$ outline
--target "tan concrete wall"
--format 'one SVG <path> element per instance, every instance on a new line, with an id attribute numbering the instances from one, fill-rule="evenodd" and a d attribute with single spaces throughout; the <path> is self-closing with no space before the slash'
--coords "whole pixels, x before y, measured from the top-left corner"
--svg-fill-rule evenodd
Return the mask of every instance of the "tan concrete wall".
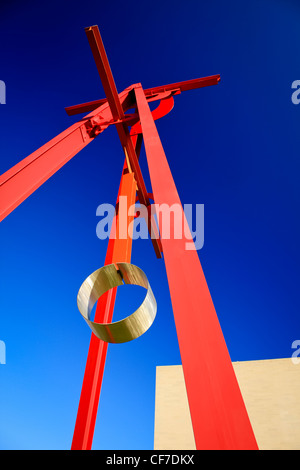
<path id="1" fill-rule="evenodd" d="M 300 364 L 293 364 L 291 358 L 268 360 L 239 362 L 233 363 L 234 368 L 256 438 L 260 449 L 300 450 Z M 154 449 L 159 450 L 195 449 L 195 445 L 182 370 L 182 366 L 157 366 L 156 381 L 155 426 Z"/>
<path id="2" fill-rule="evenodd" d="M 155 408 L 155 417 L 154 450 L 175 450 L 182 449 L 186 450 L 195 449 L 195 444 L 189 408 L 183 374 L 182 365 L 176 366 L 161 366 L 156 368 L 156 385 Z"/>

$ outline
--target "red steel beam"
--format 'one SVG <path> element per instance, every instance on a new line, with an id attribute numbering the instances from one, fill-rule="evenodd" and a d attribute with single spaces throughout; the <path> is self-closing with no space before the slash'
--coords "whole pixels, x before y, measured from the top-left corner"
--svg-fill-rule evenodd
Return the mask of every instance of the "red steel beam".
<path id="1" fill-rule="evenodd" d="M 144 205 L 150 207 L 150 201 L 144 180 L 141 171 L 136 153 L 128 127 L 127 123 L 122 121 L 124 117 L 123 107 L 118 94 L 113 76 L 99 30 L 97 25 L 85 29 L 89 41 L 104 90 L 113 116 L 115 120 L 120 120 L 120 123 L 115 122 L 116 128 L 126 157 L 129 161 L 131 169 L 135 176 L 137 183 L 137 189 L 140 202 Z M 161 259 L 161 253 L 162 249 L 160 239 L 155 237 L 150 237 L 157 257 Z M 151 227 L 148 222 L 148 229 L 151 234 Z M 152 217 L 152 224 L 155 225 L 155 219 Z M 154 226 L 154 233 L 157 232 Z"/>
<path id="2" fill-rule="evenodd" d="M 8 215 L 55 173 L 106 128 L 116 122 L 111 112 L 110 104 L 106 100 L 105 103 L 47 143 L 0 176 L 0 222 Z M 128 156 L 132 169 L 135 173 L 138 186 L 138 194 L 141 203 L 147 206 L 150 204 L 148 194 L 141 171 L 135 149 L 130 136 L 126 122 L 117 125 L 122 139 L 124 152 Z M 130 95 L 133 87 L 129 87 L 118 95 L 119 104 L 125 111 L 131 108 L 133 104 Z M 157 258 L 161 258 L 162 249 L 159 237 L 151 239 Z M 151 218 L 153 233 L 158 234 L 155 219 Z M 89 132 L 89 124 L 91 130 L 95 128 L 95 132 Z M 128 116 L 123 114 L 123 118 L 127 120 Z M 148 224 L 149 232 L 151 228 Z"/>
<path id="3" fill-rule="evenodd" d="M 98 100 L 97 100 L 76 105 L 70 106 L 65 108 L 65 110 L 69 116 L 77 115 L 77 114 L 90 112 L 100 106 L 107 102 L 106 98 Z"/>
<path id="4" fill-rule="evenodd" d="M 257 449 L 257 445 L 232 364 L 196 249 L 186 251 L 186 242 L 191 243 L 191 237 L 173 238 L 172 229 L 170 239 L 162 238 L 164 256 L 184 374 L 195 439 L 197 449 L 215 450 L 222 449 Z M 181 207 L 182 218 L 187 226 L 181 202 L 144 92 L 141 86 L 134 89 L 141 123 L 152 188 L 156 204 L 167 204 L 170 208 L 175 204 Z"/>
<path id="5" fill-rule="evenodd" d="M 181 92 L 218 84 L 220 80 L 220 75 L 218 74 L 212 76 L 204 77 L 175 83 L 146 89 L 144 91 L 146 97 L 158 94 L 165 91 L 172 91 L 178 89 L 180 89 Z M 64 108 L 69 116 L 70 116 L 85 112 L 89 112 L 101 105 L 106 101 L 106 98 L 94 101 L 80 104 Z"/>
<path id="6" fill-rule="evenodd" d="M 124 116 L 123 108 L 120 102 L 118 94 L 105 50 L 98 26 L 90 26 L 92 27 L 85 28 L 85 30 L 94 58 L 102 83 L 104 90 L 105 94 L 110 105 L 111 111 L 114 119 L 122 119 Z"/>
<path id="7" fill-rule="evenodd" d="M 80 398 L 74 431 L 71 450 L 91 450 L 94 432 L 101 389 L 105 367 L 108 344 L 98 338 L 92 332 L 90 343 Z M 119 238 L 119 213 L 116 214 L 116 233 L 112 232 L 108 244 L 105 265 L 120 262 L 125 262 L 129 263 L 131 259 L 132 243 L 132 234 L 127 233 L 127 239 Z M 117 288 L 111 289 L 99 299 L 97 303 L 94 321 L 100 323 L 108 323 L 112 322 L 114 308 L 117 290 Z M 120 196 L 126 196 L 128 208 L 135 203 L 136 193 L 136 184 L 133 173 L 129 173 L 127 169 L 126 159 L 125 161 L 118 194 L 117 204 Z M 127 228 L 133 220 L 134 216 L 127 216 Z"/>
<path id="8" fill-rule="evenodd" d="M 110 108 L 107 102 L 67 129 L 24 159 L 0 176 L 0 221 L 1 221 L 64 165 L 106 128 L 113 119 Z M 95 136 L 87 131 L 86 123 L 90 122 L 98 119 L 102 126 L 99 130 Z M 130 88 L 121 93 L 119 98 L 121 103 L 126 102 Z"/>
<path id="9" fill-rule="evenodd" d="M 119 194 L 129 194 L 130 206 L 135 200 L 136 189 L 138 190 L 140 202 L 150 208 L 150 201 L 139 165 L 135 144 L 140 148 L 141 136 L 136 135 L 130 136 L 125 114 L 126 109 L 130 109 L 134 103 L 131 98 L 133 87 L 138 87 L 136 93 L 143 134 L 147 136 L 146 149 L 152 176 L 155 175 L 153 186 L 158 196 L 158 201 L 161 200 L 160 184 L 171 183 L 170 187 L 166 184 L 167 189 L 170 193 L 170 201 L 175 201 L 171 175 L 167 173 L 164 163 L 161 177 L 156 173 L 160 171 L 161 148 L 159 151 L 159 136 L 155 135 L 156 127 L 145 97 L 161 99 L 160 93 L 176 91 L 178 92 L 216 84 L 220 79 L 219 75 L 153 88 L 143 91 L 140 85 L 131 86 L 119 95 L 116 88 L 98 28 L 94 27 L 85 28 L 107 98 L 93 102 L 66 108 L 69 114 L 92 111 L 91 113 L 9 170 L 0 177 L 0 221 L 76 154 L 90 142 L 110 124 L 115 124 L 121 141 L 130 171 L 123 174 Z M 73 439 L 72 448 L 91 448 L 107 348 L 107 344 L 99 340 L 92 334 L 85 374 Z M 130 262 L 132 238 L 126 240 L 110 239 L 105 263 L 124 261 Z M 178 313 L 182 307 L 175 293 L 177 286 L 171 271 L 176 267 L 170 258 L 176 257 L 175 245 L 164 243 L 167 248 L 166 264 L 170 285 L 175 318 L 178 325 L 182 320 L 182 314 Z M 116 290 L 112 290 L 100 299 L 97 305 L 95 320 L 101 322 L 111 322 Z M 194 428 L 196 430 L 198 421 L 195 417 L 195 403 L 193 387 L 189 386 L 188 391 Z M 159 158 L 156 162 L 149 157 L 149 150 L 153 145 L 157 147 Z M 187 384 L 192 374 L 187 365 L 189 361 L 185 357 L 184 370 Z M 158 257 L 161 256 L 160 240 L 156 238 L 153 242 Z M 187 338 L 183 332 L 179 338 L 185 338 L 180 344 L 185 344 L 184 351 L 192 350 L 186 347 Z M 198 274 L 196 266 L 194 262 L 194 274 Z M 182 247 L 178 246 L 180 254 Z M 188 262 L 183 267 L 187 268 Z M 163 173 L 166 177 L 164 181 Z"/>
<path id="10" fill-rule="evenodd" d="M 85 29 L 97 68 L 114 120 L 122 120 L 124 117 L 124 112 L 119 97 L 103 43 L 98 27 L 99 26 L 93 26 Z M 131 166 L 137 180 L 140 202 L 145 205 L 149 205 L 149 199 L 143 177 L 140 170 L 137 157 L 130 136 L 126 123 L 115 124 L 117 129 L 125 155 L 129 158 Z"/>
<path id="11" fill-rule="evenodd" d="M 217 85 L 220 80 L 220 75 L 219 74 L 215 75 L 209 76 L 190 80 L 178 82 L 166 85 L 150 88 L 143 91 L 146 97 L 157 94 L 162 92 L 171 91 L 178 89 L 180 89 L 181 92 L 191 90 L 208 86 Z"/>

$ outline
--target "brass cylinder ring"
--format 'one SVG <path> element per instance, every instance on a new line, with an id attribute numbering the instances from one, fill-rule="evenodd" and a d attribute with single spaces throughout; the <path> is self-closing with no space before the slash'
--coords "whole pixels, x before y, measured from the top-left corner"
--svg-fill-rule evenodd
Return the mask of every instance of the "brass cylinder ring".
<path id="1" fill-rule="evenodd" d="M 137 338 L 147 331 L 152 324 L 156 316 L 157 306 L 155 298 L 145 273 L 138 267 L 129 263 L 117 263 L 104 266 L 94 272 L 84 281 L 79 290 L 77 298 L 77 303 L 79 311 L 94 333 L 100 339 L 109 343 L 122 343 L 130 341 Z M 103 294 L 112 288 L 122 285 L 122 283 L 136 285 L 143 287 L 147 290 L 144 300 L 138 309 L 133 313 L 122 320 L 110 323 L 97 323 L 90 320 L 90 315 L 94 305 Z"/>

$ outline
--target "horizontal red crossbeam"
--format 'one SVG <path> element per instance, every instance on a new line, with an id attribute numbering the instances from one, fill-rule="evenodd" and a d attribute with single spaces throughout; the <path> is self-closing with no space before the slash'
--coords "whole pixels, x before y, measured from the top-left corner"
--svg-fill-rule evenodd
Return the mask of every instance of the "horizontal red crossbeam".
<path id="1" fill-rule="evenodd" d="M 191 90 L 204 87 L 218 84 L 220 80 L 220 75 L 219 74 L 211 76 L 175 83 L 151 88 L 144 90 L 145 96 L 148 97 L 167 91 L 172 91 L 178 89 L 182 92 L 183 91 Z M 106 102 L 107 98 L 98 100 L 84 103 L 64 108 L 69 116 L 75 115 L 81 113 L 89 112 L 100 106 Z"/>

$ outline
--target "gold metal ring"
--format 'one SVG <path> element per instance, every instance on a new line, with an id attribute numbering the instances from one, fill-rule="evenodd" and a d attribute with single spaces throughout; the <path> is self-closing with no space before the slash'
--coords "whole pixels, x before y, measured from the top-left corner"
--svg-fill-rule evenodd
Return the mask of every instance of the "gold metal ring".
<path id="1" fill-rule="evenodd" d="M 79 311 L 96 336 L 102 340 L 109 343 L 122 343 L 130 341 L 137 338 L 147 331 L 152 324 L 156 316 L 157 306 L 156 301 L 146 275 L 141 269 L 134 265 L 127 263 L 118 263 L 105 266 L 95 271 L 84 281 L 79 290 L 77 298 L 77 303 Z M 90 316 L 92 309 L 99 297 L 112 288 L 122 285 L 124 281 L 125 284 L 131 284 L 141 286 L 148 290 L 143 302 L 137 310 L 129 316 L 120 321 L 103 324 L 94 322 L 90 320 Z"/>

